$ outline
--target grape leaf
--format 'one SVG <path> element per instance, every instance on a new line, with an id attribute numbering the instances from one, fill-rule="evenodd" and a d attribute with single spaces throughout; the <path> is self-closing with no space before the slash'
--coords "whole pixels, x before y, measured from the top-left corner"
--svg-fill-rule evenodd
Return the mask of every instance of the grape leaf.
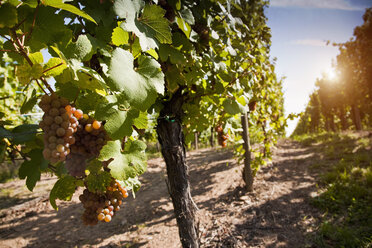
<path id="1" fill-rule="evenodd" d="M 64 200 L 66 201 L 70 201 L 75 191 L 76 187 L 77 180 L 73 177 L 68 175 L 65 175 L 56 182 L 53 187 L 50 193 L 50 199 L 49 199 L 51 204 L 54 209 L 58 210 L 58 208 L 56 204 L 56 199 Z"/>
<path id="2" fill-rule="evenodd" d="M 23 0 L 22 2 L 27 5 L 31 7 L 32 8 L 36 8 L 38 4 L 38 1 L 36 0 Z"/>
<path id="3" fill-rule="evenodd" d="M 185 56 L 178 50 L 170 46 L 171 45 L 162 44 L 159 48 L 159 55 L 161 60 L 163 61 L 167 61 L 168 57 L 169 57 L 172 64 L 178 64 L 182 65 L 186 63 L 187 62 Z"/>
<path id="4" fill-rule="evenodd" d="M 112 37 L 112 43 L 116 46 L 120 46 L 126 44 L 128 44 L 129 36 L 128 32 L 124 31 L 121 27 L 117 27 L 113 30 Z"/>
<path id="5" fill-rule="evenodd" d="M 86 36 L 88 35 L 79 35 L 78 39 L 74 42 L 69 43 L 67 47 L 64 50 L 64 55 L 68 58 L 73 58 L 82 61 L 87 61 L 89 60 L 96 49 L 96 44 L 94 44 L 94 39 L 91 37 Z"/>
<path id="6" fill-rule="evenodd" d="M 148 125 L 148 121 L 147 112 L 140 112 L 139 116 L 137 117 L 139 118 L 134 119 L 133 124 L 135 126 L 139 129 L 146 129 Z"/>
<path id="7" fill-rule="evenodd" d="M 39 64 L 35 64 L 32 66 L 31 66 L 27 64 L 24 64 L 17 67 L 16 75 L 18 79 L 21 84 L 28 84 L 32 79 L 36 79 L 40 78 L 43 74 L 43 67 Z"/>
<path id="8" fill-rule="evenodd" d="M 112 179 L 110 173 L 105 171 L 100 171 L 97 173 L 91 173 L 86 177 L 85 182 L 87 187 L 90 192 L 105 192 L 106 188 L 110 185 Z"/>
<path id="9" fill-rule="evenodd" d="M 95 20 L 93 18 L 83 11 L 74 6 L 69 4 L 65 4 L 63 0 L 41 0 L 41 3 L 45 5 L 64 10 L 80 16 L 96 24 L 97 24 Z"/>
<path id="10" fill-rule="evenodd" d="M 179 28 L 183 31 L 187 38 L 190 38 L 191 32 L 192 30 L 190 25 L 182 18 L 176 17 L 176 22 Z"/>
<path id="11" fill-rule="evenodd" d="M 36 53 L 31 53 L 28 55 L 30 59 L 33 64 L 42 64 L 44 62 L 42 53 L 40 52 L 34 52 Z"/>
<path id="12" fill-rule="evenodd" d="M 35 149 L 28 153 L 30 160 L 27 160 L 22 163 L 20 168 L 19 171 L 19 175 L 20 179 L 24 179 L 27 177 L 26 181 L 26 185 L 29 190 L 32 191 L 36 184 L 36 182 L 40 180 L 41 173 L 42 169 L 46 168 L 49 162 L 45 160 L 42 154 L 42 150 L 40 149 Z"/>
<path id="13" fill-rule="evenodd" d="M 63 16 L 55 14 L 55 9 L 47 7 L 41 6 L 38 9 L 36 21 L 35 26 L 38 27 L 34 29 L 28 44 L 31 48 L 32 51 L 37 51 L 48 46 L 57 46 L 65 47 L 70 40 L 71 39 L 72 31 L 66 27 Z"/>
<path id="14" fill-rule="evenodd" d="M 117 48 L 113 54 L 110 66 L 110 76 L 114 90 L 120 91 L 126 98 L 129 103 L 140 110 L 145 111 L 155 102 L 158 94 L 163 94 L 164 90 L 164 75 L 160 68 L 160 64 L 155 60 L 143 55 L 139 57 L 138 62 L 139 65 L 136 71 L 133 64 L 134 59 L 131 53 L 120 48 Z"/>
<path id="15" fill-rule="evenodd" d="M 54 77 L 59 75 L 63 73 L 64 69 L 68 68 L 67 67 L 66 64 L 61 58 L 53 57 L 49 59 L 49 60 L 44 66 L 44 74 L 46 76 L 52 76 Z"/>
<path id="16" fill-rule="evenodd" d="M 12 138 L 12 133 L 8 130 L 1 126 L 0 127 L 0 137 L 1 139 L 6 138 Z"/>
<path id="17" fill-rule="evenodd" d="M 117 14 L 120 18 L 125 18 L 125 22 L 122 23 L 121 26 L 126 31 L 135 33 L 137 37 L 139 37 L 141 47 L 143 51 L 148 51 L 146 50 L 157 48 L 156 40 L 161 43 L 170 43 L 172 42 L 170 29 L 168 20 L 164 16 L 166 11 L 157 5 L 145 5 L 142 15 L 140 17 L 140 11 L 145 3 L 141 0 L 117 0 L 114 5 L 114 9 Z"/>
<path id="18" fill-rule="evenodd" d="M 29 87 L 28 91 L 27 91 L 25 96 L 24 101 L 20 109 L 20 113 L 23 114 L 28 112 L 32 110 L 32 109 L 35 105 L 37 102 L 36 90 L 34 88 L 30 87 Z"/>
<path id="19" fill-rule="evenodd" d="M 186 22 L 191 25 L 194 25 L 195 23 L 195 19 L 193 15 L 191 10 L 187 8 L 185 8 L 180 11 L 179 12 L 180 15 L 182 19 Z"/>
<path id="20" fill-rule="evenodd" d="M 8 3 L 5 3 L 0 5 L 0 28 L 9 27 L 13 27 L 17 22 L 17 11 L 16 7 Z"/>
<path id="21" fill-rule="evenodd" d="M 23 124 L 16 127 L 12 130 L 12 142 L 15 144 L 22 144 L 26 142 L 34 140 L 37 133 L 37 128 L 38 130 L 39 126 L 35 124 Z"/>
<path id="22" fill-rule="evenodd" d="M 128 178 L 128 179 L 124 181 L 120 181 L 119 179 L 119 183 L 125 187 L 127 191 L 131 190 L 132 192 L 133 197 L 135 198 L 135 193 L 140 189 L 141 185 L 141 183 L 137 176 L 133 178 Z"/>
<path id="23" fill-rule="evenodd" d="M 133 141 L 125 143 L 125 149 L 123 153 L 121 150 L 121 142 L 118 140 L 114 141 L 109 141 L 102 149 L 100 153 L 99 160 L 104 161 L 112 158 L 114 159 L 108 166 L 110 169 L 111 175 L 116 179 L 123 181 L 127 180 L 129 178 L 133 178 L 145 172 L 147 167 L 145 150 L 146 148 L 146 144 L 140 141 Z"/>
<path id="24" fill-rule="evenodd" d="M 106 101 L 99 104 L 96 110 L 95 117 L 98 120 L 106 120 L 104 127 L 107 132 L 112 139 L 120 139 L 125 136 L 130 136 L 132 133 L 132 127 L 134 119 L 138 117 L 139 111 L 135 109 L 130 108 L 128 104 L 118 99 L 117 96 L 111 95 L 106 97 Z"/>
<path id="25" fill-rule="evenodd" d="M 223 107 L 226 112 L 233 115 L 246 112 L 248 111 L 248 108 L 242 105 L 234 99 L 228 98 L 227 97 L 223 103 Z"/>

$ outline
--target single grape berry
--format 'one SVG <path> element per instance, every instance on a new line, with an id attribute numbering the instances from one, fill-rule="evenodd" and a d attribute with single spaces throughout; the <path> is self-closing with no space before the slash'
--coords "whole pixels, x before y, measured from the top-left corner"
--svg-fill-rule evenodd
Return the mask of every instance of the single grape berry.
<path id="1" fill-rule="evenodd" d="M 101 127 L 101 123 L 99 121 L 95 120 L 92 124 L 93 128 L 97 130 Z"/>

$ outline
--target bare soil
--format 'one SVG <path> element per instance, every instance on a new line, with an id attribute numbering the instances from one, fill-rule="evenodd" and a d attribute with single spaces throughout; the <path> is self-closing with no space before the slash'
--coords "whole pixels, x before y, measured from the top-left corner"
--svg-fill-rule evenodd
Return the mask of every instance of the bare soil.
<path id="1" fill-rule="evenodd" d="M 238 165 L 230 150 L 220 149 L 204 149 L 187 153 L 193 198 L 199 209 L 198 214 L 199 228 L 201 247 L 311 247 L 311 236 L 316 226 L 319 214 L 309 203 L 310 197 L 316 194 L 315 177 L 309 172 L 309 166 L 316 156 L 309 150 L 289 140 L 281 140 L 274 154 L 273 162 L 259 171 L 254 182 L 255 192 L 245 192 L 241 176 L 242 165 Z M 162 247 L 180 247 L 177 227 L 170 198 L 167 191 L 165 165 L 162 158 L 148 160 L 148 170 L 141 178 L 143 184 L 135 199 L 131 196 L 127 198 L 122 209 L 114 217 L 110 223 L 102 223 L 92 227 L 85 227 L 79 219 L 83 209 L 78 199 L 82 189 L 75 194 L 71 202 L 59 202 L 59 212 L 52 209 L 48 201 L 48 194 L 56 179 L 50 176 L 44 176 L 33 192 L 26 192 L 23 179 L 1 184 L 0 201 L 0 248 L 31 247 Z"/>

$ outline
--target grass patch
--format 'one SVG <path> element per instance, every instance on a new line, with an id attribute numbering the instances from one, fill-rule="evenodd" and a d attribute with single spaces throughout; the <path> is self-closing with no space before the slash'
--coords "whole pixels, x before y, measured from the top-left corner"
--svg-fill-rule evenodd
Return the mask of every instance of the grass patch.
<path id="1" fill-rule="evenodd" d="M 319 173 L 318 183 L 320 187 L 320 194 L 312 199 L 312 204 L 323 211 L 325 216 L 318 229 L 315 240 L 316 247 L 372 247 L 372 152 L 371 148 L 372 144 L 372 138 L 367 136 L 363 137 L 350 133 L 323 133 L 318 135 L 307 135 L 294 137 L 294 139 L 304 145 L 313 147 L 321 156 L 323 160 L 316 160 L 310 168 Z"/>

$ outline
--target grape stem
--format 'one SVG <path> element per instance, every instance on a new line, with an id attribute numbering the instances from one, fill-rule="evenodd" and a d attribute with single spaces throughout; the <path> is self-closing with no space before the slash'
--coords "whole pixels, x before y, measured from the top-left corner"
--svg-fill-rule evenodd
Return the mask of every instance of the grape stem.
<path id="1" fill-rule="evenodd" d="M 36 18 L 40 4 L 40 1 L 38 0 L 38 4 L 36 8 L 35 7 L 35 11 L 32 25 L 26 39 L 27 42 L 31 37 L 31 35 L 35 26 L 36 20 Z"/>
<path id="2" fill-rule="evenodd" d="M 17 146 L 13 144 L 11 149 L 12 149 L 19 153 L 23 159 L 23 160 L 28 161 L 28 159 L 26 155 L 21 151 L 19 150 Z"/>
<path id="3" fill-rule="evenodd" d="M 60 63 L 43 71 L 43 74 L 58 67 L 64 64 L 63 62 L 61 63 Z"/>
<path id="4" fill-rule="evenodd" d="M 10 31 L 11 31 L 10 35 L 13 39 L 11 41 L 14 47 L 19 54 L 23 56 L 31 67 L 33 66 L 33 63 L 29 57 L 25 49 L 24 44 L 24 37 L 23 35 L 22 42 L 20 40 L 16 33 L 15 29 L 11 29 Z M 45 86 L 46 86 L 50 93 L 54 93 L 54 91 L 47 82 L 46 79 L 41 76 L 40 79 Z M 37 85 L 40 87 L 40 84 Z"/>
<path id="5" fill-rule="evenodd" d="M 48 94 L 45 90 L 37 79 L 35 79 L 35 80 L 38 85 L 47 96 Z"/>
<path id="6" fill-rule="evenodd" d="M 17 53 L 17 51 L 5 49 L 0 49 L 0 52 L 13 52 Z"/>

